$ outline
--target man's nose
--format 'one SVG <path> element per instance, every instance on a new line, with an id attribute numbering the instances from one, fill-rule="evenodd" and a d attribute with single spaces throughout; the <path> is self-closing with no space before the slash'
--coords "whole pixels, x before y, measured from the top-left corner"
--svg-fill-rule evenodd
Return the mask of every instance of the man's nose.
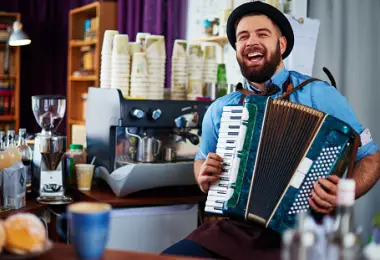
<path id="1" fill-rule="evenodd" d="M 253 46 L 258 44 L 259 43 L 258 38 L 258 37 L 254 35 L 250 35 L 250 36 L 247 41 L 246 44 L 248 46 Z"/>

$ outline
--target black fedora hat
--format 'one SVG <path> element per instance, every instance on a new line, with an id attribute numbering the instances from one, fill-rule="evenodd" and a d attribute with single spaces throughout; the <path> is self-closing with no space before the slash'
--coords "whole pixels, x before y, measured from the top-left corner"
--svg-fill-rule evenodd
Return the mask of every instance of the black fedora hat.
<path id="1" fill-rule="evenodd" d="M 279 10 L 271 5 L 264 3 L 260 1 L 254 1 L 243 4 L 234 9 L 230 15 L 227 22 L 227 28 L 226 28 L 228 40 L 233 48 L 236 49 L 236 27 L 236 23 L 244 16 L 253 13 L 261 14 L 265 15 L 271 19 L 279 28 L 283 35 L 287 40 L 287 47 L 281 58 L 285 59 L 289 55 L 293 48 L 294 44 L 294 35 L 293 30 L 289 21 L 283 13 Z"/>

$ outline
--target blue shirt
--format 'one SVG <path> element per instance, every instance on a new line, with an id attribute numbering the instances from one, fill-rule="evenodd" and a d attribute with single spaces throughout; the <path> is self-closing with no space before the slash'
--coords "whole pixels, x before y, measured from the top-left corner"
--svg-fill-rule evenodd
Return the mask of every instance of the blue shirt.
<path id="1" fill-rule="evenodd" d="M 352 108 L 345 97 L 340 94 L 333 86 L 324 81 L 315 81 L 308 84 L 303 88 L 295 92 L 290 95 L 290 101 L 308 106 L 329 114 L 347 123 L 360 135 L 365 129 L 358 120 Z M 238 104 L 242 94 L 238 90 L 215 100 L 208 109 L 204 117 L 202 124 L 202 132 L 200 148 L 194 160 L 204 160 L 209 152 L 215 153 L 223 107 L 227 105 L 231 105 Z M 294 88 L 310 77 L 294 71 L 288 71 L 285 67 L 272 77 L 272 82 L 281 88 L 289 76 Z M 356 160 L 357 161 L 368 155 L 374 154 L 378 149 L 377 144 L 373 140 L 358 149 Z M 258 90 L 246 83 L 245 87 L 256 91 Z M 275 98 L 277 97 L 283 92 L 281 91 L 271 96 Z"/>

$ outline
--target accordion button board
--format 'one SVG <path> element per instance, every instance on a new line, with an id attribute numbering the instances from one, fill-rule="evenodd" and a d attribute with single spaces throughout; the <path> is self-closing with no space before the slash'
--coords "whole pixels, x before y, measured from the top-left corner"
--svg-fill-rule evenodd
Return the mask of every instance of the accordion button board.
<path id="1" fill-rule="evenodd" d="M 238 137 L 241 126 L 240 122 L 242 118 L 243 110 L 243 106 L 225 106 L 223 110 L 220 124 L 218 141 L 217 143 L 216 154 L 223 158 L 222 172 L 219 180 L 212 184 L 210 188 L 206 202 L 205 211 L 208 212 L 218 214 L 223 214 L 222 210 L 223 204 L 227 199 L 227 195 L 228 185 L 230 180 L 230 176 L 229 174 L 232 167 L 232 161 L 238 140 Z"/>

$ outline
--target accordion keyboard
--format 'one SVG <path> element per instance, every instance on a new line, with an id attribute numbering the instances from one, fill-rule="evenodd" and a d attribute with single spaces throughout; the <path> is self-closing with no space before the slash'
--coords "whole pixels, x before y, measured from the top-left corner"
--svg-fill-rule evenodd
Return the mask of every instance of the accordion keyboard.
<path id="1" fill-rule="evenodd" d="M 224 106 L 222 115 L 219 130 L 219 135 L 216 150 L 216 154 L 223 158 L 223 167 L 221 175 L 219 180 L 211 184 L 206 201 L 205 212 L 218 214 L 222 214 L 223 203 L 227 200 L 227 193 L 229 181 L 229 171 L 231 167 L 232 160 L 235 152 L 236 144 L 240 128 L 243 110 L 243 106 Z"/>

